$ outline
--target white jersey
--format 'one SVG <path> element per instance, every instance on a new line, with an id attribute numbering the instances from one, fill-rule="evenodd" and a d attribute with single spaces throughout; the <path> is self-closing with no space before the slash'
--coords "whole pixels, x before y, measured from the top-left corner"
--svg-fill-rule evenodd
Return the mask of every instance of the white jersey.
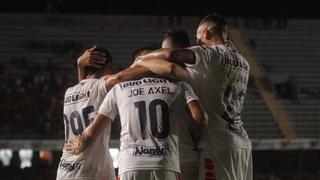
<path id="1" fill-rule="evenodd" d="M 110 126 L 98 135 L 97 139 L 91 144 L 79 155 L 73 155 L 64 149 L 58 168 L 57 179 L 84 179 L 88 178 L 93 179 L 105 179 L 109 177 L 113 180 L 115 179 L 115 175 L 111 157 L 109 151 L 109 147 L 108 145 L 110 136 L 111 126 Z M 107 93 L 104 79 L 85 79 L 76 85 L 67 89 L 64 100 L 64 114 L 65 136 L 65 140 L 67 140 L 81 134 L 86 127 L 93 121 L 99 107 Z"/>
<path id="2" fill-rule="evenodd" d="M 246 59 L 238 53 L 238 52 L 223 45 L 219 45 L 217 46 L 197 46 L 191 47 L 195 54 L 196 60 L 195 64 L 191 65 L 187 64 L 187 68 L 191 77 L 191 84 L 195 90 L 208 116 L 208 125 L 204 131 L 203 137 L 200 143 L 200 147 L 229 146 L 247 148 L 251 148 L 251 144 L 246 132 L 243 127 L 243 123 L 241 119 L 241 113 L 243 106 L 244 98 L 246 93 L 250 67 Z"/>
<path id="3" fill-rule="evenodd" d="M 168 80 L 156 78 L 143 78 L 143 79 L 132 81 L 122 83 L 113 87 L 106 97 L 99 110 L 99 113 L 113 120 L 119 111 L 122 128 L 120 142 L 121 142 L 119 158 L 119 174 L 129 171 L 137 170 L 156 169 L 166 170 L 180 172 L 179 163 L 178 144 L 179 122 L 179 118 L 187 103 L 197 99 L 189 84 L 182 82 L 175 83 Z"/>

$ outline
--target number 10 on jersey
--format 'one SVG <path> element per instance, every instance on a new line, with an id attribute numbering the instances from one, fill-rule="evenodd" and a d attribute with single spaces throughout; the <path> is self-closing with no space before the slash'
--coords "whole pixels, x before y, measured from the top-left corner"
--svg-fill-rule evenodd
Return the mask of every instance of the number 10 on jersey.
<path id="1" fill-rule="evenodd" d="M 163 100 L 161 99 L 155 99 L 150 102 L 147 107 L 145 101 L 140 101 L 134 102 L 134 106 L 138 109 L 138 113 L 139 119 L 142 138 L 144 141 L 148 136 L 148 129 L 146 128 L 147 122 L 147 113 L 146 108 L 150 109 L 149 110 L 150 128 L 150 129 L 152 136 L 153 136 L 160 139 L 166 139 L 168 136 L 170 131 L 169 110 L 168 104 Z M 158 124 L 162 124 L 162 129 L 161 127 L 159 128 Z M 157 114 L 161 115 L 159 119 L 158 118 Z"/>

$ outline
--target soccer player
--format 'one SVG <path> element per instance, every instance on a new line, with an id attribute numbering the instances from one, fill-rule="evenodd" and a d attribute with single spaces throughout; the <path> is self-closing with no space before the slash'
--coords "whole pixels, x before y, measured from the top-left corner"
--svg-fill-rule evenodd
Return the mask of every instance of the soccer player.
<path id="1" fill-rule="evenodd" d="M 186 63 L 190 76 L 191 84 L 195 90 L 208 116 L 208 125 L 205 129 L 200 144 L 200 160 L 199 179 L 238 180 L 252 180 L 252 153 L 250 140 L 243 126 L 241 115 L 244 100 L 247 89 L 250 68 L 246 59 L 233 48 L 227 46 L 228 32 L 228 25 L 224 17 L 216 14 L 212 14 L 203 18 L 200 22 L 197 29 L 197 42 L 200 46 L 195 46 L 188 49 L 163 49 L 138 58 L 141 59 L 136 64 L 148 68 L 148 61 L 145 60 L 151 57 L 163 59 L 180 63 Z"/>
<path id="2" fill-rule="evenodd" d="M 164 36 L 162 42 L 162 48 L 185 48 L 190 47 L 190 42 L 189 37 L 187 31 L 181 28 L 175 28 L 168 30 L 168 31 Z"/>
<path id="3" fill-rule="evenodd" d="M 203 130 L 192 120 L 189 113 L 183 112 L 179 118 L 180 123 L 179 146 L 179 157 L 181 173 L 183 180 L 195 180 L 198 178 L 199 160 L 198 141 L 199 136 Z M 188 34 L 184 29 L 180 28 L 175 28 L 169 30 L 164 36 L 162 43 L 162 48 L 185 48 L 190 47 L 190 43 Z"/>
<path id="4" fill-rule="evenodd" d="M 196 96 L 190 86 L 184 82 L 176 82 L 159 78 L 146 77 L 139 80 L 124 82 L 114 86 L 107 95 L 102 104 L 94 121 L 83 133 L 80 137 L 71 139 L 66 145 L 68 150 L 75 154 L 83 152 L 92 144 L 96 142 L 97 138 L 104 131 L 105 127 L 109 127 L 111 122 L 119 113 L 122 127 L 121 131 L 119 163 L 119 176 L 120 180 L 148 180 L 153 179 L 180 180 L 180 175 L 178 144 L 179 126 L 179 117 L 184 110 L 184 104 L 187 105 L 194 119 L 201 124 L 205 123 L 204 115 Z"/>
<path id="5" fill-rule="evenodd" d="M 80 77 L 80 82 L 76 85 L 67 89 L 65 94 L 64 107 L 65 141 L 82 133 L 85 128 L 92 122 L 99 107 L 107 93 L 106 80 L 106 75 L 111 75 L 112 65 L 112 58 L 109 52 L 100 48 L 95 47 L 91 49 L 95 54 L 99 54 L 105 58 L 104 64 L 101 64 L 99 68 L 91 66 L 85 67 L 85 78 Z M 87 150 L 77 156 L 73 155 L 64 149 L 58 169 L 57 174 L 57 180 L 72 179 L 105 179 L 116 180 L 115 172 L 112 163 L 112 159 L 109 152 L 109 147 L 108 143 L 109 141 L 111 128 L 109 127 L 102 132 L 97 138 L 97 141 L 89 146 Z"/>
<path id="6" fill-rule="evenodd" d="M 133 64 L 134 62 L 138 56 L 142 56 L 147 54 L 159 48 L 155 48 L 151 46 L 144 46 L 142 47 L 141 47 L 133 51 L 135 52 L 132 53 L 132 56 L 131 60 Z"/>
<path id="7" fill-rule="evenodd" d="M 112 58 L 109 52 L 105 49 L 95 46 L 86 50 L 78 59 L 78 76 L 80 82 L 76 85 L 67 89 L 64 101 L 64 114 L 65 136 L 66 141 L 75 136 L 80 135 L 83 131 L 93 120 L 99 107 L 108 91 L 113 85 L 122 81 L 140 78 L 145 75 L 151 74 L 151 72 L 145 68 L 142 69 L 130 68 L 116 74 L 112 74 Z M 89 146 L 87 150 L 77 156 L 71 154 L 64 149 L 57 172 L 57 180 L 72 179 L 102 179 L 113 180 L 116 178 L 112 164 L 112 160 L 110 156 L 108 144 L 110 136 L 110 126 L 97 137 L 97 141 Z"/>

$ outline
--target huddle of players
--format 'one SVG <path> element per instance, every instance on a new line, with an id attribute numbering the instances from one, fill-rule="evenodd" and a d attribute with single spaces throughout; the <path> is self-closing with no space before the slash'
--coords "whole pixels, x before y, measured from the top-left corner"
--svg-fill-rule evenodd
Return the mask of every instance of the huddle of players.
<path id="1" fill-rule="evenodd" d="M 79 84 L 68 89 L 65 94 L 64 115 L 66 142 L 58 169 L 57 179 L 115 179 L 111 158 L 108 149 L 108 144 L 110 136 L 110 124 L 119 113 L 121 124 L 121 130 L 119 164 L 119 180 L 148 180 L 152 179 L 177 180 L 181 179 L 180 171 L 184 180 L 207 179 L 252 180 L 251 149 L 250 142 L 242 124 L 240 116 L 248 79 L 249 66 L 246 60 L 231 47 L 226 46 L 225 34 L 227 25 L 224 19 L 218 15 L 209 15 L 202 20 L 198 26 L 197 37 L 199 46 L 190 47 L 189 40 L 186 32 L 181 29 L 173 29 L 166 34 L 162 43 L 162 49 L 155 51 L 147 50 L 139 51 L 132 66 L 116 74 L 112 74 L 112 57 L 106 50 L 94 47 L 85 51 L 78 60 Z M 193 90 L 186 80 L 190 82 L 196 93 Z"/>

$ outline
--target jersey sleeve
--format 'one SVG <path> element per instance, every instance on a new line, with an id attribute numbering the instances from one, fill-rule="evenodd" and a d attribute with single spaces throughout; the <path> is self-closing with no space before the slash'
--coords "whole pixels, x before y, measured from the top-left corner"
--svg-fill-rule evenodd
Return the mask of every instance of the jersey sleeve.
<path id="1" fill-rule="evenodd" d="M 98 81 L 97 85 L 98 87 L 98 92 L 102 94 L 107 94 L 107 90 L 105 80 L 104 78 L 100 78 Z"/>
<path id="2" fill-rule="evenodd" d="M 116 95 L 115 90 L 116 92 L 116 86 L 114 86 L 108 93 L 104 99 L 98 111 L 98 113 L 103 115 L 109 118 L 113 121 L 118 113 L 119 115 L 118 111 Z"/>
<path id="3" fill-rule="evenodd" d="M 192 88 L 189 84 L 185 82 L 181 82 L 181 85 L 182 91 L 184 94 L 185 99 L 187 103 L 187 104 L 192 101 L 196 100 L 199 101 L 199 99 L 195 93 Z"/>
<path id="4" fill-rule="evenodd" d="M 202 61 L 206 61 L 206 64 L 213 62 L 213 61 L 216 57 L 217 51 L 216 47 L 212 46 L 195 46 L 188 48 L 193 51 L 195 55 L 195 63 L 193 64 L 186 64 L 187 67 L 194 67 L 198 66 L 201 62 Z"/>

